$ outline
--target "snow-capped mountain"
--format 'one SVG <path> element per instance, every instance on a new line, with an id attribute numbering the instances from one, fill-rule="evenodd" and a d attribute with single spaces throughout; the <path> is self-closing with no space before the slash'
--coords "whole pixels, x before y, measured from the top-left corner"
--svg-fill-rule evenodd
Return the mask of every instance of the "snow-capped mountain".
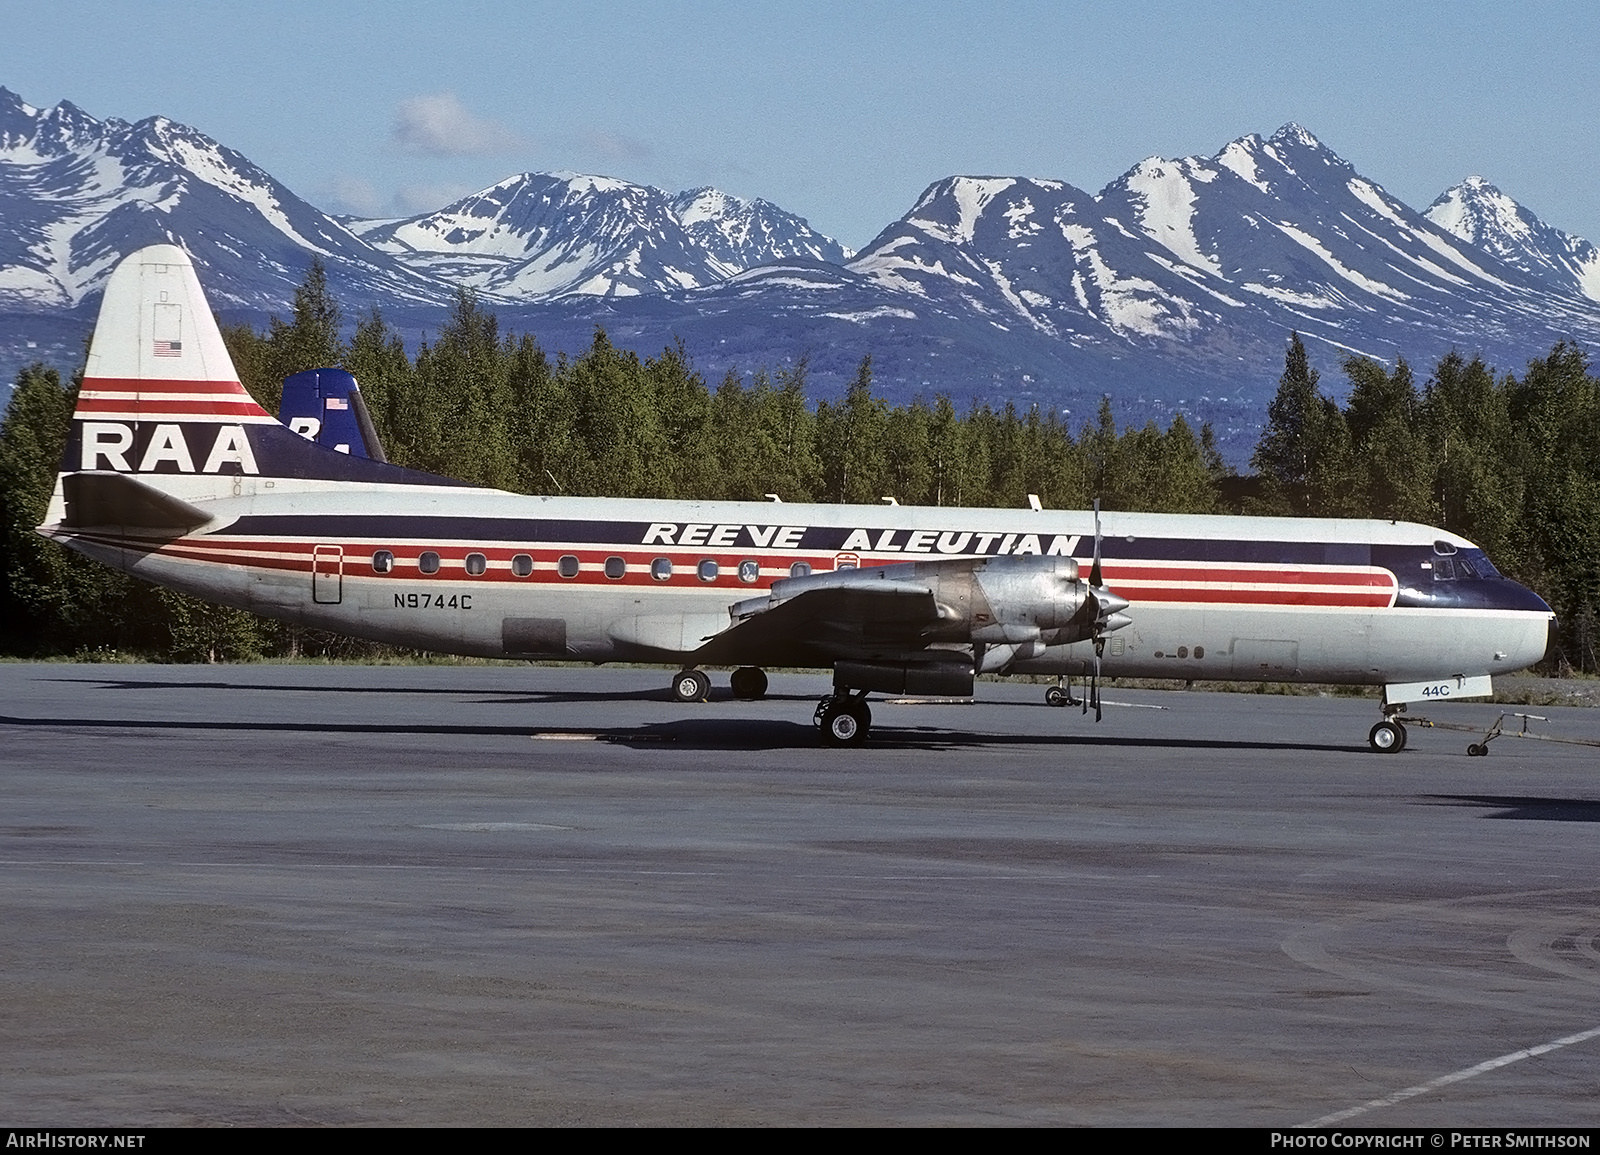
<path id="1" fill-rule="evenodd" d="M 337 295 L 352 311 L 375 304 L 413 340 L 436 329 L 459 285 L 476 287 L 512 329 L 534 333 L 548 350 L 583 348 L 600 323 L 618 343 L 651 354 L 681 336 L 707 375 L 808 359 L 814 385 L 836 389 L 869 351 L 882 393 L 900 400 L 918 392 L 1042 404 L 1083 414 L 1109 392 L 1124 417 L 1166 419 L 1174 410 L 1217 423 L 1224 447 L 1243 460 L 1276 380 L 1288 331 L 1298 329 L 1325 370 L 1348 351 L 1428 366 L 1450 348 L 1511 370 L 1563 339 L 1600 341 L 1600 256 L 1588 242 L 1561 232 L 1478 178 L 1445 192 L 1424 214 L 1410 209 L 1298 125 L 1231 141 L 1213 156 L 1145 159 L 1096 194 L 1047 178 L 953 176 L 936 183 L 856 255 L 778 207 L 702 188 L 676 194 L 603 176 L 521 173 L 437 211 L 401 220 L 338 220 L 308 204 L 241 155 L 170 119 L 98 120 L 67 103 L 40 111 L 0 88 L 0 313 L 7 314 L 0 376 L 39 356 L 71 368 L 105 277 L 121 255 L 154 241 L 177 241 L 194 254 L 215 305 L 255 324 L 287 308 L 312 256 L 322 257 Z"/>
<path id="2" fill-rule="evenodd" d="M 216 305 L 282 309 L 314 254 L 325 259 L 334 288 L 356 301 L 385 300 L 429 305 L 449 300 L 449 291 L 366 245 L 335 220 L 311 206 L 238 153 L 185 126 L 159 116 L 131 123 L 119 119 L 98 120 L 67 102 L 41 111 L 0 87 L 0 306 L 11 308 L 71 308 L 97 293 L 120 257 L 150 243 L 173 241 L 185 245 L 201 267 Z"/>
<path id="3" fill-rule="evenodd" d="M 764 200 L 746 201 L 708 187 L 676 194 L 607 177 L 560 172 L 518 174 L 433 212 L 401 220 L 349 221 L 351 231 L 419 272 L 464 283 L 498 299 L 521 301 L 553 300 L 572 295 L 625 296 L 709 286 L 751 266 L 792 257 L 844 260 L 846 250 L 799 218 Z"/>
<path id="4" fill-rule="evenodd" d="M 341 221 L 307 203 L 246 158 L 193 129 L 159 116 L 139 121 L 97 120 L 68 102 L 42 111 L 0 87 L 0 308 L 73 308 L 97 294 L 119 257 L 149 243 L 176 240 L 191 251 L 218 306 L 281 312 L 313 256 L 322 258 L 335 288 L 349 306 L 430 307 L 446 304 L 464 283 L 499 301 L 551 300 L 570 295 L 612 296 L 706 287 L 752 265 L 795 256 L 842 261 L 847 251 L 801 219 L 764 200 L 746 201 L 707 187 L 677 194 L 613 179 L 567 173 L 517 175 L 438 211 L 403 220 Z"/>
<path id="5" fill-rule="evenodd" d="M 1559 292 L 1576 292 L 1600 302 L 1600 252 L 1589 241 L 1554 228 L 1480 176 L 1474 176 L 1444 192 L 1429 206 L 1424 215 L 1445 231 L 1491 253 L 1530 276 L 1543 281 Z"/>
<path id="6" fill-rule="evenodd" d="M 806 259 L 842 264 L 853 254 L 834 239 L 811 228 L 807 222 L 764 199 L 746 200 L 706 186 L 678 193 L 671 198 L 672 209 L 679 223 L 711 256 L 727 277 L 760 265 L 794 259 Z"/>
<path id="7" fill-rule="evenodd" d="M 1252 134 L 1227 144 L 1216 156 L 1145 160 L 1094 196 L 1059 181 L 955 176 L 932 186 L 905 217 L 887 229 L 848 265 L 891 291 L 937 301 L 959 299 L 1000 325 L 1026 327 L 1070 341 L 1165 346 L 1181 357 L 1257 337 L 1278 345 L 1291 327 L 1334 346 L 1384 357 L 1518 342 L 1531 349 L 1562 332 L 1600 333 L 1600 309 L 1577 289 L 1571 274 L 1563 286 L 1440 226 L 1392 197 L 1302 128 L 1291 123 L 1266 140 Z"/>

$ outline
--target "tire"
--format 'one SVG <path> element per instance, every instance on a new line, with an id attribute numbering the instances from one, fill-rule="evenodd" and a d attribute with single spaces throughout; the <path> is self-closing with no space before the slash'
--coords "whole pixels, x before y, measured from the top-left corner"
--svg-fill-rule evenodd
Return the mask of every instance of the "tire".
<path id="1" fill-rule="evenodd" d="M 682 670 L 674 677 L 671 688 L 673 699 L 679 702 L 707 701 L 710 689 L 710 679 L 704 672 L 697 670 Z"/>
<path id="2" fill-rule="evenodd" d="M 1467 747 L 1467 755 L 1475 757 L 1482 757 L 1487 755 L 1489 751 L 1486 744 L 1473 743 Z"/>
<path id="3" fill-rule="evenodd" d="M 1375 752 L 1391 754 L 1398 753 L 1405 748 L 1406 737 L 1404 728 L 1397 723 L 1387 720 L 1376 723 L 1369 733 L 1369 744 Z"/>
<path id="4" fill-rule="evenodd" d="M 764 671 L 756 667 L 742 667 L 735 670 L 730 679 L 730 688 L 735 698 L 746 700 L 758 700 L 765 697 L 768 687 L 768 679 Z"/>
<path id="5" fill-rule="evenodd" d="M 865 742 L 871 725 L 870 712 L 864 702 L 857 698 L 832 703 L 822 713 L 821 728 L 824 744 L 832 746 L 857 746 Z"/>
<path id="6" fill-rule="evenodd" d="M 1044 697 L 1047 705 L 1053 707 L 1064 707 L 1070 703 L 1070 695 L 1060 686 L 1051 686 L 1046 691 Z"/>

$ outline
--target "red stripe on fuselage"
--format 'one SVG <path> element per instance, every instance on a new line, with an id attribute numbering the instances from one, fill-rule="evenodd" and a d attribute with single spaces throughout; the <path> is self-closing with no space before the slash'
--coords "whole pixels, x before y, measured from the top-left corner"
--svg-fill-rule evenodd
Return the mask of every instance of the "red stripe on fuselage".
<path id="1" fill-rule="evenodd" d="M 547 546 L 421 547 L 414 543 L 367 542 L 343 544 L 345 576 L 391 581 L 438 581 L 573 586 L 596 589 L 615 587 L 715 588 L 758 595 L 775 581 L 788 576 L 794 563 L 805 562 L 817 573 L 830 572 L 834 555 L 688 554 L 629 546 L 598 548 Z M 1389 571 L 1280 569 L 1192 566 L 1177 568 L 1128 563 L 1105 567 L 1107 584 L 1134 603 L 1385 608 L 1392 604 L 1399 584 Z M 186 559 L 270 570 L 310 573 L 313 547 L 338 542 L 233 540 L 214 535 L 171 542 L 157 551 Z M 757 560 L 763 572 L 756 582 L 741 582 L 736 574 L 739 561 Z M 621 578 L 606 578 L 602 570 L 606 558 L 624 556 L 630 568 Z M 673 576 L 663 581 L 648 573 L 649 561 L 664 556 L 673 563 Z M 380 574 L 370 570 L 372 554 L 382 549 L 395 555 L 390 571 Z M 562 578 L 555 570 L 561 556 L 577 556 L 581 571 L 573 578 Z M 422 552 L 439 552 L 441 569 L 432 575 L 419 572 L 418 559 Z M 489 568 L 482 576 L 465 573 L 466 554 L 483 553 Z M 512 574 L 511 559 L 520 553 L 533 557 L 534 569 L 527 577 Z M 703 582 L 697 574 L 699 561 L 716 561 L 720 571 L 715 579 Z"/>

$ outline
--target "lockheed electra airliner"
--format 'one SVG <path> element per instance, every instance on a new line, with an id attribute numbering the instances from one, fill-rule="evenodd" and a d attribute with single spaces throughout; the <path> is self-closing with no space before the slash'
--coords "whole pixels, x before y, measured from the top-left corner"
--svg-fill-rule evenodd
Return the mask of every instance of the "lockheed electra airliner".
<path id="1" fill-rule="evenodd" d="M 499 658 L 658 662 L 679 668 L 670 692 L 681 701 L 705 700 L 711 687 L 703 666 L 731 666 L 734 696 L 762 697 L 768 666 L 831 668 L 835 689 L 815 711 L 824 742 L 861 743 L 870 729 L 867 693 L 968 696 L 979 673 L 1056 675 L 1046 697 L 1054 705 L 1070 700 L 1070 679 L 1106 676 L 1341 683 L 1384 687 L 1381 718 L 1368 736 L 1374 750 L 1396 752 L 1406 744 L 1401 714 L 1408 702 L 1489 694 L 1491 676 L 1530 665 L 1545 653 L 1554 616 L 1540 597 L 1501 575 L 1476 545 L 1444 529 L 1380 520 L 1327 520 L 993 509 L 644 500 L 516 495 L 387 464 L 353 378 L 339 370 L 310 370 L 286 381 L 280 422 L 242 388 L 186 253 L 162 244 L 127 256 L 108 282 L 54 497 L 39 532 L 112 566 L 202 598 L 312 627 L 428 650 Z"/>

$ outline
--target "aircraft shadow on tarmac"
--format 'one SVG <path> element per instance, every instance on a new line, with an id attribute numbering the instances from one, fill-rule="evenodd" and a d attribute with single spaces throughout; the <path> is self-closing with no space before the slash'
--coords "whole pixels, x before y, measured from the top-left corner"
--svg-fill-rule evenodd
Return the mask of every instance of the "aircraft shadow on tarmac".
<path id="1" fill-rule="evenodd" d="M 39 727 L 66 729 L 153 731 L 203 731 L 500 737 L 592 740 L 640 748 L 670 747 L 685 750 L 729 750 L 815 749 L 821 745 L 814 725 L 775 719 L 697 719 L 559 731 L 534 725 L 391 724 L 271 720 L 257 721 L 135 719 L 131 720 L 0 716 L 0 726 Z M 860 753 L 906 750 L 945 750 L 996 747 L 1089 746 L 1146 749 L 1301 751 L 1366 754 L 1366 746 L 1283 741 L 1256 741 L 1140 737 L 1094 734 L 1044 734 L 977 732 L 928 727 L 898 727 L 879 724 Z"/>
<path id="2" fill-rule="evenodd" d="M 1600 822 L 1600 800 L 1527 796 L 1489 795 L 1423 795 L 1426 805 L 1489 809 L 1496 812 L 1480 815 L 1486 819 L 1506 819 L 1554 822 Z"/>
<path id="3" fill-rule="evenodd" d="M 203 690 L 331 694 L 441 696 L 509 704 L 539 704 L 672 701 L 665 689 L 656 687 L 633 690 L 540 690 L 527 688 L 364 686 L 224 682 L 206 679 L 178 680 L 150 680 L 95 678 L 56 678 L 49 681 L 91 685 L 103 690 Z M 794 701 L 815 702 L 819 693 L 784 694 L 769 692 L 761 699 L 770 702 Z M 714 687 L 708 700 L 712 702 L 739 702 L 728 689 Z"/>

